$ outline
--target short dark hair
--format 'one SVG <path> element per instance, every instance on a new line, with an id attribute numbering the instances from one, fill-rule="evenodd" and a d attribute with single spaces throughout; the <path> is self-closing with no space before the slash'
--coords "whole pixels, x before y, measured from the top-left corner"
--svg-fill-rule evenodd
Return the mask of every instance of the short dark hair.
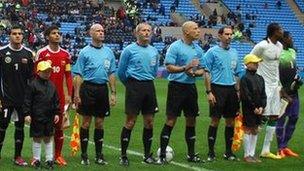
<path id="1" fill-rule="evenodd" d="M 233 26 L 228 25 L 226 26 L 221 27 L 218 31 L 219 32 L 217 33 L 222 35 L 224 33 L 224 29 L 229 29 L 233 30 L 232 27 Z"/>
<path id="2" fill-rule="evenodd" d="M 292 44 L 286 44 L 285 41 L 286 38 L 291 37 L 292 39 L 291 33 L 288 31 L 284 31 L 283 34 L 283 36 L 281 40 L 282 45 L 283 43 L 284 49 L 286 49 L 290 48 L 295 49 L 293 44 L 293 40 L 291 43 Z"/>
<path id="3" fill-rule="evenodd" d="M 281 29 L 281 26 L 277 23 L 270 23 L 267 27 L 267 33 L 266 38 L 272 37 L 276 31 Z"/>
<path id="4" fill-rule="evenodd" d="M 44 36 L 46 37 L 50 35 L 48 34 L 52 33 L 50 32 L 54 30 L 59 30 L 59 27 L 55 25 L 51 25 L 51 26 L 47 28 L 44 32 Z"/>
<path id="5" fill-rule="evenodd" d="M 16 29 L 21 29 L 23 32 L 23 27 L 20 25 L 13 25 L 9 30 L 8 34 L 9 32 L 9 36 L 11 34 L 11 30 Z"/>

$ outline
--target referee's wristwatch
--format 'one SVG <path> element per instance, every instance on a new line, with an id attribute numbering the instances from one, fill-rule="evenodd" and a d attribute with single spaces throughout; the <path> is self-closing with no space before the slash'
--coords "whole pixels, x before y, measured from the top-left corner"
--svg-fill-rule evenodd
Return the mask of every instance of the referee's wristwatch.
<path id="1" fill-rule="evenodd" d="M 208 95 L 213 91 L 209 90 L 207 90 L 205 91 L 207 95 Z"/>

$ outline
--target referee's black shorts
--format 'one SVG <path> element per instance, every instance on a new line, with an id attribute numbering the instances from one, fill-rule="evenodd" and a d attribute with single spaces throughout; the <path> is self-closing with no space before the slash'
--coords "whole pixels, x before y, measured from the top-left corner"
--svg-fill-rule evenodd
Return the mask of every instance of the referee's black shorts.
<path id="1" fill-rule="evenodd" d="M 87 116 L 102 117 L 106 117 L 110 115 L 109 97 L 107 84 L 99 84 L 93 83 L 86 81 L 84 81 L 81 85 L 80 89 L 80 93 L 81 103 L 77 111 L 79 114 Z"/>
<path id="2" fill-rule="evenodd" d="M 125 112 L 128 116 L 130 114 L 134 114 L 138 115 L 141 111 L 142 115 L 150 114 L 154 114 L 159 111 L 158 110 L 157 100 L 156 95 L 154 83 L 152 80 L 142 81 L 137 80 L 133 78 L 128 78 L 128 79 L 126 83 L 125 104 Z"/>
<path id="3" fill-rule="evenodd" d="M 181 116 L 181 111 L 183 111 L 185 117 L 195 117 L 199 115 L 198 101 L 197 103 L 198 98 L 197 89 L 195 84 L 185 84 L 173 81 L 170 81 L 168 85 L 167 101 L 166 106 L 166 114 L 169 116 L 173 116 L 177 117 Z"/>
<path id="4" fill-rule="evenodd" d="M 237 94 L 237 91 L 236 91 L 234 86 L 228 86 L 213 84 L 211 84 L 211 86 L 212 94 L 215 96 L 216 102 L 215 106 L 209 105 L 210 111 L 210 117 L 212 117 L 221 118 L 222 116 L 225 118 L 233 118 L 235 117 L 237 112 L 239 109 L 239 102 Z"/>

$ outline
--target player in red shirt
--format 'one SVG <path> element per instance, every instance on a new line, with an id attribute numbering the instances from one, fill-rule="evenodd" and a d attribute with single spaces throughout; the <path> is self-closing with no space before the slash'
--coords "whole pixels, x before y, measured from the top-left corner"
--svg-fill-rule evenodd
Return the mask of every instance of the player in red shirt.
<path id="1" fill-rule="evenodd" d="M 46 29 L 44 34 L 45 38 L 48 42 L 48 45 L 37 52 L 37 62 L 44 60 L 48 60 L 51 62 L 53 70 L 50 79 L 55 85 L 57 90 L 60 102 L 61 115 L 59 115 L 60 121 L 56 124 L 54 137 L 55 145 L 55 163 L 61 165 L 65 165 L 67 164 L 61 154 L 63 143 L 64 138 L 62 126 L 64 109 L 64 104 L 71 104 L 72 87 L 72 83 L 71 68 L 70 64 L 71 58 L 69 52 L 63 49 L 59 46 L 61 39 L 61 35 L 57 26 L 51 26 Z M 66 96 L 64 93 L 64 78 L 66 79 L 66 84 L 68 93 Z"/>

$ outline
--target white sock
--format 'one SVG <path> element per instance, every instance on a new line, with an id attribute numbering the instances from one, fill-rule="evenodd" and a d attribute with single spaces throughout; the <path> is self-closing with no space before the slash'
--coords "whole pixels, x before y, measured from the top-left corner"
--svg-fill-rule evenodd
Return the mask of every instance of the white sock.
<path id="1" fill-rule="evenodd" d="M 250 135 L 245 133 L 243 137 L 243 141 L 244 151 L 244 157 L 248 157 L 250 154 L 250 142 L 251 144 L 250 139 Z"/>
<path id="2" fill-rule="evenodd" d="M 255 135 L 251 134 L 250 139 L 251 142 L 249 155 L 253 157 L 255 156 L 255 152 L 257 141 L 257 135 Z"/>
<path id="3" fill-rule="evenodd" d="M 266 132 L 264 141 L 263 146 L 262 153 L 268 153 L 270 152 L 270 148 L 271 142 L 273 138 L 273 136 L 275 132 L 275 127 L 271 126 L 267 126 L 266 128 Z"/>
<path id="4" fill-rule="evenodd" d="M 45 149 L 46 161 L 53 161 L 53 142 L 51 141 L 47 143 L 45 143 Z"/>
<path id="5" fill-rule="evenodd" d="M 35 142 L 33 141 L 32 147 L 33 159 L 35 159 L 40 161 L 41 159 L 41 143 Z"/>

